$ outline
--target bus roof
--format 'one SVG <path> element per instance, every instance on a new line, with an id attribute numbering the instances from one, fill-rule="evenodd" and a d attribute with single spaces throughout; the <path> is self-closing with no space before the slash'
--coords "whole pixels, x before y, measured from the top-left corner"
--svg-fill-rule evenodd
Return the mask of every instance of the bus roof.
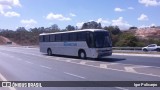
<path id="1" fill-rule="evenodd" d="M 108 30 L 100 29 L 82 29 L 84 30 L 80 30 L 68 31 L 61 32 L 49 33 L 42 33 L 39 35 L 47 35 L 54 34 L 65 33 L 72 32 L 76 32 L 89 31 L 93 32 L 98 31 L 106 31 Z"/>

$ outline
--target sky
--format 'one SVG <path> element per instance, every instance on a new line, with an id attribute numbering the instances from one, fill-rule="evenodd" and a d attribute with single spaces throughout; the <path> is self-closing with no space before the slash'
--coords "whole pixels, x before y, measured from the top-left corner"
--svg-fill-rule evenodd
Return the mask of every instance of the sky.
<path id="1" fill-rule="evenodd" d="M 83 24 L 83 23 L 91 21 L 95 21 L 102 24 L 103 28 L 105 26 L 115 25 L 119 26 L 120 29 L 123 30 L 127 29 L 132 26 L 141 27 L 156 26 L 160 26 L 160 0 L 0 0 L 0 28 L 3 29 L 8 29 L 15 30 L 19 27 L 24 27 L 27 29 L 37 27 L 49 27 L 54 24 L 56 24 L 62 29 L 63 29 L 68 25 L 78 26 L 80 28 Z"/>

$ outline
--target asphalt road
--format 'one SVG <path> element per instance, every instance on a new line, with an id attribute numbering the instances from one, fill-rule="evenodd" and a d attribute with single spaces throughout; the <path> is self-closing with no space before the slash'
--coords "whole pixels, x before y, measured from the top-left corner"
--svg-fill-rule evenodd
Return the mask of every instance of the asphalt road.
<path id="1" fill-rule="evenodd" d="M 95 60 L 90 59 L 86 60 L 83 60 L 72 57 L 52 56 L 48 56 L 44 54 L 40 53 L 38 48 L 11 47 L 1 46 L 0 46 L 0 81 L 54 81 L 160 81 L 160 57 L 153 57 L 137 56 L 133 56 L 119 55 L 113 54 L 113 56 L 107 57 L 103 59 Z M 132 87 L 54 87 L 52 88 L 0 88 L 0 90 L 108 90 L 138 90 L 136 89 L 143 90 L 159 90 L 159 88 L 150 88 L 142 87 L 138 88 Z"/>

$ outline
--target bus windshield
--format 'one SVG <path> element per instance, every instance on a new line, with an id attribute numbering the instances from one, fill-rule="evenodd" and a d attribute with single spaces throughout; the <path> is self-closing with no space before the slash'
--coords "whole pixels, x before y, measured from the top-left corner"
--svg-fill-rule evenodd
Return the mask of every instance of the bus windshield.
<path id="1" fill-rule="evenodd" d="M 100 32 L 95 32 L 95 44 L 96 48 L 102 48 L 111 47 L 112 45 L 111 39 L 109 33 L 107 32 L 98 31 Z"/>

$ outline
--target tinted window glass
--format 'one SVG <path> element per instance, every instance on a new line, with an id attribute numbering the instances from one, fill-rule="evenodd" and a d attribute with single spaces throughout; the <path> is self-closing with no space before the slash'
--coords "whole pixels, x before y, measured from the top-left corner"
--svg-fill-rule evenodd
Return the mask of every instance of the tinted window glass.
<path id="1" fill-rule="evenodd" d="M 69 34 L 65 33 L 63 34 L 62 35 L 62 41 L 68 41 L 69 39 Z"/>
<path id="2" fill-rule="evenodd" d="M 76 41 L 77 39 L 77 33 L 70 33 L 69 36 L 69 41 Z"/>
<path id="3" fill-rule="evenodd" d="M 108 32 L 95 32 L 95 42 L 96 48 L 100 48 L 111 47 L 112 45 L 111 39 Z"/>
<path id="4" fill-rule="evenodd" d="M 55 40 L 55 35 L 53 34 L 54 35 L 50 35 L 50 42 L 54 42 Z"/>
<path id="5" fill-rule="evenodd" d="M 50 39 L 49 35 L 45 35 L 44 37 L 44 41 L 47 42 L 49 42 L 49 37 Z"/>
<path id="6" fill-rule="evenodd" d="M 92 32 L 87 32 L 87 44 L 89 48 L 93 48 L 94 46 L 94 36 Z"/>
<path id="7" fill-rule="evenodd" d="M 61 34 L 57 34 L 56 37 L 56 41 L 59 42 L 61 41 Z"/>
<path id="8" fill-rule="evenodd" d="M 147 47 L 155 47 L 155 45 L 150 45 Z"/>
<path id="9" fill-rule="evenodd" d="M 78 34 L 78 41 L 86 41 L 86 32 L 78 32 L 77 36 Z"/>

